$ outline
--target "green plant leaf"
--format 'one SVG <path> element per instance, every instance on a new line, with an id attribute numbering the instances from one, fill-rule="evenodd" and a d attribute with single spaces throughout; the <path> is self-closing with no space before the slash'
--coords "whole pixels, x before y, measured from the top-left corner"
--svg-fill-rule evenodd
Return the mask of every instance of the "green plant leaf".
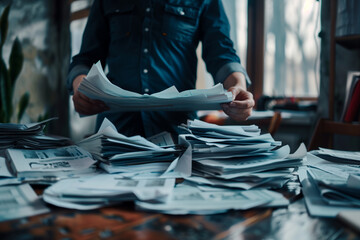
<path id="1" fill-rule="evenodd" d="M 7 6 L 6 6 L 1 16 L 0 21 L 0 40 L 1 40 L 0 44 L 1 48 L 1 53 L 2 51 L 2 46 L 3 46 L 7 36 L 8 28 L 8 18 L 10 9 L 10 5 L 9 5 Z"/>
<path id="2" fill-rule="evenodd" d="M 12 88 L 14 88 L 16 80 L 20 73 L 22 68 L 24 56 L 23 55 L 21 44 L 18 38 L 16 38 L 12 46 L 12 47 L 9 59 L 9 72 L 11 84 Z"/>
<path id="3" fill-rule="evenodd" d="M 23 94 L 19 102 L 18 109 L 19 109 L 18 112 L 17 119 L 18 123 L 20 122 L 27 107 L 29 103 L 30 96 L 31 95 L 27 92 Z"/>

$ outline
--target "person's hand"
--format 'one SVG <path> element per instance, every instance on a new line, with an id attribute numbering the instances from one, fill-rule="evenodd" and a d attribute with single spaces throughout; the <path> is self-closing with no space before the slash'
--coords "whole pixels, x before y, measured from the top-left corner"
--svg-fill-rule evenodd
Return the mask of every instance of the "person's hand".
<path id="1" fill-rule="evenodd" d="M 231 118 L 237 121 L 242 121 L 246 120 L 251 114 L 253 108 L 255 104 L 252 93 L 248 92 L 246 89 L 246 82 L 245 77 L 242 73 L 238 72 L 234 72 L 228 76 L 225 80 L 223 84 L 225 88 L 233 94 L 233 101 L 229 103 L 222 104 L 223 111 Z"/>
<path id="2" fill-rule="evenodd" d="M 73 84 L 73 91 L 74 89 L 73 100 L 75 109 L 79 114 L 86 115 L 90 115 L 97 114 L 104 111 L 109 110 L 109 107 L 103 102 L 99 100 L 94 100 L 89 98 L 77 90 L 81 82 L 86 75 L 79 75 L 74 79 Z"/>

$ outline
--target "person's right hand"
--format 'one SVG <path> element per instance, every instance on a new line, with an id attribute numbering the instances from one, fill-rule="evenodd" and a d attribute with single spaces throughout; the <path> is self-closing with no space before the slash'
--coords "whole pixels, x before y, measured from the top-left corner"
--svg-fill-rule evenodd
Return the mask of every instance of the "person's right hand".
<path id="1" fill-rule="evenodd" d="M 90 115 L 97 114 L 104 111 L 109 110 L 109 107 L 103 102 L 99 100 L 94 100 L 89 98 L 77 90 L 81 82 L 86 75 L 79 75 L 74 79 L 73 84 L 73 91 L 74 89 L 73 100 L 75 109 L 79 114 L 86 115 Z"/>

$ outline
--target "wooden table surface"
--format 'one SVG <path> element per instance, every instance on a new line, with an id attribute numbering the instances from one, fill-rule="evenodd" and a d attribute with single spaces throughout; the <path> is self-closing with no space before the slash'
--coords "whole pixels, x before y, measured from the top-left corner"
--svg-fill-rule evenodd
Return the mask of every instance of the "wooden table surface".
<path id="1" fill-rule="evenodd" d="M 183 239 L 286 239 L 360 239 L 359 235 L 335 219 L 309 218 L 298 182 L 292 181 L 282 190 L 292 202 L 287 208 L 269 209 L 257 209 L 245 211 L 238 211 L 232 210 L 226 213 L 211 215 L 191 215 L 177 216 L 139 211 L 135 210 L 133 204 L 129 202 L 114 206 L 88 211 L 80 211 L 49 206 L 52 209 L 50 213 L 0 223 L 0 239 L 93 239 Z M 35 186 L 36 192 L 41 193 L 42 189 Z"/>

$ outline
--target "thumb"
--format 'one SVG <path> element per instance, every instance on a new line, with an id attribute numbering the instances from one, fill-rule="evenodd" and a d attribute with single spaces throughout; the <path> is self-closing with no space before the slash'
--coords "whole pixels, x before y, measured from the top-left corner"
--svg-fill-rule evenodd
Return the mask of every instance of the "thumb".
<path id="1" fill-rule="evenodd" d="M 227 90 L 232 93 L 232 98 L 233 102 L 235 100 L 237 95 L 240 93 L 241 89 L 237 87 L 231 87 Z"/>

